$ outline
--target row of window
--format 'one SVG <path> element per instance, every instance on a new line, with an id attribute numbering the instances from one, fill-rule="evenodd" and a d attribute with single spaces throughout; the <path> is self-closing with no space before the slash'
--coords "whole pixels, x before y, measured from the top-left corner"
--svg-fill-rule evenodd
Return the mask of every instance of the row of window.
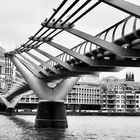
<path id="1" fill-rule="evenodd" d="M 133 106 L 129 106 L 125 105 L 127 106 L 123 105 L 117 105 L 116 108 L 140 108 L 140 105 Z M 103 104 L 102 109 L 109 108 L 115 108 L 115 105 L 114 107 L 112 106 L 108 106 L 104 105 Z"/>
<path id="2" fill-rule="evenodd" d="M 27 98 L 22 98 L 19 103 L 27 103 L 31 102 L 31 103 L 35 102 L 39 102 L 39 99 L 37 98 L 32 99 L 30 98 L 31 99 Z"/>
<path id="3" fill-rule="evenodd" d="M 140 98 L 140 96 L 138 95 L 134 96 L 136 95 L 117 95 L 111 96 L 107 95 L 106 97 L 106 95 L 102 95 L 103 98 L 107 98 L 105 97 L 110 98 L 115 98 L 113 97 L 121 98 L 125 98 L 126 96 L 127 99 Z"/>
<path id="4" fill-rule="evenodd" d="M 102 101 L 102 103 L 126 103 L 124 102 L 129 103 L 135 103 L 135 101 L 130 101 L 120 100 L 116 100 L 116 102 L 106 102 Z M 140 103 L 140 101 L 138 100 L 136 100 L 136 103 Z"/>

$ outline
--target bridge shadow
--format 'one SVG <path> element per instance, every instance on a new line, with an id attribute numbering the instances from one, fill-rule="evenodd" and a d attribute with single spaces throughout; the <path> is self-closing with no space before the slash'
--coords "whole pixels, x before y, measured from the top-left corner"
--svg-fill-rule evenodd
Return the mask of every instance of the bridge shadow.
<path id="1" fill-rule="evenodd" d="M 21 129 L 22 136 L 24 136 L 25 138 L 25 135 L 28 139 L 39 140 L 55 140 L 55 139 L 59 140 L 63 140 L 67 139 L 68 134 L 67 136 L 66 132 L 67 134 L 67 129 L 63 129 L 47 128 L 36 128 L 34 127 L 34 123 L 31 122 L 15 116 L 9 117 L 8 115 L 9 120 L 10 120 L 15 123 L 18 128 Z"/>

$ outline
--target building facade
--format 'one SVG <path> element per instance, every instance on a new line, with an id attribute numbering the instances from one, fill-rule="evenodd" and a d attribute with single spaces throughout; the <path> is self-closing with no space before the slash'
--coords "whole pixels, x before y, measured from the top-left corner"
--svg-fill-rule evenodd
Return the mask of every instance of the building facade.
<path id="1" fill-rule="evenodd" d="M 13 65 L 8 57 L 5 56 L 5 51 L 1 46 L 0 49 L 0 94 L 6 94 L 10 88 L 12 83 L 13 77 Z"/>
<path id="2" fill-rule="evenodd" d="M 134 82 L 134 74 L 133 77 L 131 73 L 126 76 L 126 79 L 120 80 L 115 77 L 111 76 L 103 79 L 99 82 L 99 80 L 96 76 L 96 78 L 82 77 L 77 84 L 76 84 L 65 98 L 65 104 L 67 109 L 70 110 L 96 110 L 104 112 L 139 112 L 140 110 L 140 83 L 136 82 Z M 39 100 L 37 96 L 33 93 L 32 94 L 27 96 L 23 96 L 21 100 L 20 99 L 19 104 L 34 104 L 32 105 L 38 104 Z"/>
<path id="3" fill-rule="evenodd" d="M 102 80 L 101 83 L 101 109 L 102 111 L 111 112 L 139 112 L 140 110 L 140 83 L 136 82 L 134 82 L 134 75 L 132 74 L 127 75 L 125 80 L 120 80 L 114 77 L 107 77 L 107 78 Z"/>
<path id="4" fill-rule="evenodd" d="M 84 82 L 78 82 L 73 88 L 67 96 L 66 95 L 65 102 L 67 104 L 92 104 L 96 105 L 100 104 L 100 86 L 98 85 L 93 84 Z"/>

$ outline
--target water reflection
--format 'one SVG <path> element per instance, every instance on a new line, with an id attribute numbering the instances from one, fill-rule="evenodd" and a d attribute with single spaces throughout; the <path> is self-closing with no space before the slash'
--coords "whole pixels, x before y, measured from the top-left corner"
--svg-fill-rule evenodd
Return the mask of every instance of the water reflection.
<path id="1" fill-rule="evenodd" d="M 66 130 L 68 129 L 61 129 L 45 128 L 36 128 L 34 127 L 34 123 L 32 123 L 23 119 L 15 117 L 10 117 L 9 119 L 15 123 L 18 127 L 18 128 L 22 129 L 22 134 L 23 138 L 21 139 L 26 139 L 41 140 L 47 139 L 48 140 L 54 139 L 61 140 L 66 139 L 67 135 L 66 137 Z"/>
<path id="2" fill-rule="evenodd" d="M 66 129 L 50 129 L 52 128 L 46 129 L 36 129 L 34 126 L 35 116 L 18 116 L 12 117 L 4 116 L 0 115 L 0 140 L 139 140 L 140 138 L 140 132 L 139 134 L 140 126 L 140 117 L 117 117 L 97 116 L 68 116 L 68 123 L 69 127 Z"/>

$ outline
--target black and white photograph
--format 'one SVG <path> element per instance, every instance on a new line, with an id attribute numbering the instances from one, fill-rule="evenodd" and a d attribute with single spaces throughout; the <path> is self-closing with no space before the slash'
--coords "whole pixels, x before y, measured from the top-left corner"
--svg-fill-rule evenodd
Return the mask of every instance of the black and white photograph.
<path id="1" fill-rule="evenodd" d="M 140 0 L 0 0 L 0 140 L 140 140 Z"/>

